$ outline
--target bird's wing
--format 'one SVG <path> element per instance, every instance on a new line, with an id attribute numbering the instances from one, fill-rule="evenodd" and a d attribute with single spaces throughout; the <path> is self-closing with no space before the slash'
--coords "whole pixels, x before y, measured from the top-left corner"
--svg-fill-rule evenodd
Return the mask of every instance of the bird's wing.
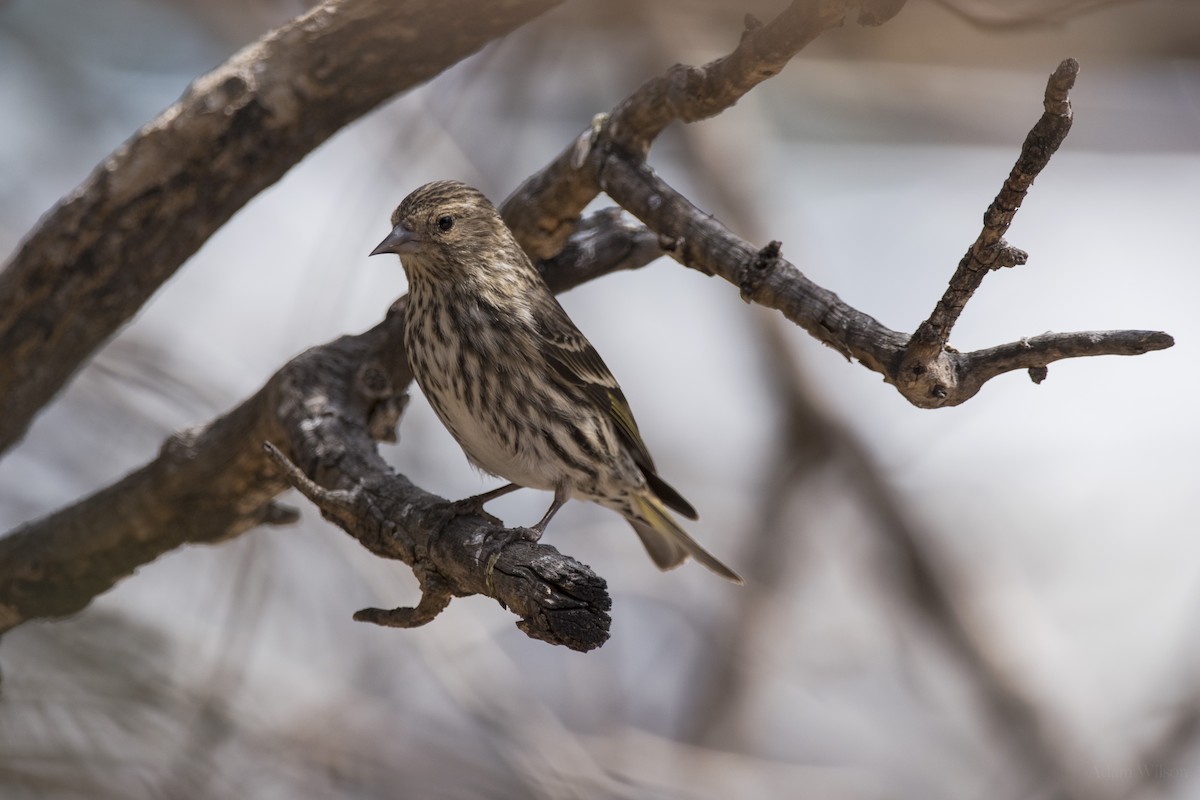
<path id="1" fill-rule="evenodd" d="M 548 363 L 567 384 L 583 390 L 596 405 L 603 410 L 614 424 L 622 440 L 629 448 L 636 464 L 642 471 L 652 491 L 670 507 L 689 518 L 697 519 L 697 512 L 680 494 L 657 475 L 652 458 L 641 436 L 629 404 L 616 380 L 596 350 L 574 324 L 555 299 L 552 311 L 539 315 L 538 326 L 543 354 Z"/>
<path id="2" fill-rule="evenodd" d="M 538 323 L 542 352 L 548 363 L 567 385 L 583 390 L 608 416 L 631 451 L 638 465 L 654 470 L 652 458 L 641 436 L 628 403 L 618 383 L 596 350 L 568 317 L 556 301 L 553 310 L 538 316 Z"/>

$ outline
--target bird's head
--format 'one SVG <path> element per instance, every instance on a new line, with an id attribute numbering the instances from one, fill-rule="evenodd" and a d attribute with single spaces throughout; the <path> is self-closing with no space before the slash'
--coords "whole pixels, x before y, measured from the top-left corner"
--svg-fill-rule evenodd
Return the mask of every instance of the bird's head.
<path id="1" fill-rule="evenodd" d="M 460 182 L 447 180 L 428 183 L 411 192 L 395 210 L 391 218 L 393 230 L 369 255 L 392 253 L 399 255 L 410 274 L 414 268 L 419 272 L 453 278 L 455 270 L 468 269 L 482 261 L 509 260 L 502 257 L 511 255 L 508 250 L 519 249 L 495 208 L 481 192 Z"/>

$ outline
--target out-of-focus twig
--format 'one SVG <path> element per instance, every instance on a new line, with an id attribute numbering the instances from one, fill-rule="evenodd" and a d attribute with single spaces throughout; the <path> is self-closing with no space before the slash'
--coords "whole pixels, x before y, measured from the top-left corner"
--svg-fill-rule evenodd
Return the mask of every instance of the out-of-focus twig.
<path id="1" fill-rule="evenodd" d="M 587 129 L 549 164 L 522 183 L 500 206 L 501 213 L 525 250 L 534 258 L 547 258 L 558 252 L 578 221 L 583 209 L 601 192 L 600 171 L 603 151 L 614 148 L 642 160 L 653 139 L 673 120 L 696 120 L 715 115 L 735 104 L 750 89 L 781 71 L 786 62 L 823 31 L 842 23 L 849 3 L 833 0 L 794 0 L 783 13 L 765 25 L 751 18 L 738 46 L 728 55 L 700 67 L 676 66 L 649 80 L 607 114 L 598 115 Z"/>

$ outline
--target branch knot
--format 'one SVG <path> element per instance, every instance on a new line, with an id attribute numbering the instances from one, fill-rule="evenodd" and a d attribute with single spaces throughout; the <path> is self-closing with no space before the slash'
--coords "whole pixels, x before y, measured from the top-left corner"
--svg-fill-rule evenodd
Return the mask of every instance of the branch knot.
<path id="1" fill-rule="evenodd" d="M 777 268 L 781 258 L 781 241 L 773 240 L 757 252 L 743 267 L 738 283 L 741 299 L 749 304 L 767 276 Z"/>
<path id="2" fill-rule="evenodd" d="M 1028 252 L 1010 245 L 1005 239 L 1001 239 L 987 248 L 988 258 L 987 267 L 992 271 L 1004 268 L 1010 268 L 1026 264 L 1028 260 Z"/>

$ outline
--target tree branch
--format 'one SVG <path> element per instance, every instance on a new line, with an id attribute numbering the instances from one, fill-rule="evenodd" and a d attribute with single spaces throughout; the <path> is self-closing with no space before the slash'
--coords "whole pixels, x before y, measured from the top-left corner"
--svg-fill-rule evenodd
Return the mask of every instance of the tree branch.
<path id="1" fill-rule="evenodd" d="M 600 193 L 598 154 L 614 147 L 644 158 L 652 140 L 673 120 L 697 120 L 714 115 L 731 106 L 754 86 L 779 72 L 789 59 L 822 32 L 842 24 L 848 6 L 854 5 L 846 0 L 794 0 L 784 12 L 766 26 L 747 16 L 747 28 L 737 48 L 729 55 L 701 67 L 676 66 L 648 81 L 609 114 L 597 115 L 587 129 L 548 165 L 525 181 L 501 205 L 500 212 L 524 249 L 535 260 L 553 257 L 573 230 L 584 208 Z M 900 10 L 894 1 L 891 5 L 890 15 Z"/>
<path id="2" fill-rule="evenodd" d="M 846 3 L 796 0 L 767 26 L 748 16 L 741 41 L 734 51 L 701 67 L 676 64 L 663 74 L 648 81 L 615 108 L 608 117 L 605 134 L 613 147 L 645 157 L 654 139 L 673 121 L 693 122 L 715 116 L 728 108 L 761 82 L 778 74 L 793 56 L 829 27 L 842 23 Z"/>
<path id="3" fill-rule="evenodd" d="M 34 618 L 73 614 L 140 566 L 183 544 L 217 542 L 261 525 L 293 522 L 297 512 L 274 505 L 272 499 L 291 484 L 302 490 L 333 521 L 378 555 L 410 563 L 422 584 L 423 598 L 414 611 L 364 611 L 356 618 L 385 625 L 421 624 L 432 618 L 451 597 L 481 594 L 495 598 L 519 616 L 518 626 L 530 636 L 583 651 L 600 645 L 607 637 L 610 602 L 603 579 L 550 546 L 525 541 L 489 517 L 454 515 L 453 505 L 393 473 L 377 452 L 375 441 L 393 439 L 411 378 L 401 335 L 405 303 L 402 298 L 376 328 L 305 351 L 280 369 L 257 393 L 211 424 L 170 437 L 155 460 L 113 485 L 50 516 L 22 526 L 0 539 L 0 632 Z M 556 261 L 550 282 L 560 291 L 611 271 L 638 268 L 661 254 L 648 246 L 646 230 L 604 210 L 585 222 Z M 270 442 L 278 456 L 263 448 Z"/>
<path id="4" fill-rule="evenodd" d="M 602 275 L 613 272 L 640 268 L 663 255 L 658 235 L 630 218 L 618 207 L 609 207 L 591 214 L 580 223 L 561 251 L 552 258 L 540 262 L 536 265 L 552 290 L 561 293 Z"/>
<path id="5" fill-rule="evenodd" d="M 1002 239 L 1029 188 L 1070 130 L 1071 115 L 1068 94 L 1079 68 L 1073 58 L 1063 61 L 1047 81 L 1043 114 L 1028 135 L 1014 168 L 985 215 L 983 230 L 960 264 L 932 315 L 911 337 L 893 330 L 814 283 L 782 256 L 779 241 L 758 249 L 729 231 L 723 224 L 694 205 L 655 174 L 643 158 L 651 140 L 671 119 L 698 119 L 731 105 L 754 84 L 747 76 L 776 74 L 783 54 L 800 48 L 826 27 L 840 23 L 844 5 L 831 2 L 816 5 L 795 3 L 765 27 L 753 22 L 734 53 L 700 68 L 675 67 L 644 85 L 607 115 L 602 115 L 557 158 L 521 185 L 501 206 L 506 220 L 525 248 L 538 253 L 555 250 L 559 238 L 574 229 L 576 214 L 601 190 L 658 234 L 665 250 L 680 263 L 737 285 L 744 300 L 776 309 L 815 338 L 880 374 L 914 405 L 925 409 L 958 405 L 973 397 L 987 380 L 1016 369 L 1030 369 L 1035 383 L 1045 379 L 1050 361 L 1084 356 L 1140 354 L 1173 346 L 1173 337 L 1159 331 L 1127 331 L 1050 334 L 968 353 L 959 352 L 947 344 L 952 326 L 988 270 L 1025 263 L 1027 255 Z M 717 94 L 717 100 L 694 101 L 700 86 Z M 755 47 L 767 40 L 774 43 L 760 55 Z"/>
<path id="6" fill-rule="evenodd" d="M 561 0 L 448 0 L 434 5 L 418 0 L 329 0 L 249 46 L 210 73 L 195 80 L 180 100 L 135 134 L 42 219 L 0 274 L 0 353 L 0 453 L 19 440 L 38 411 L 58 392 L 85 360 L 142 306 L 154 291 L 245 203 L 276 180 L 328 137 L 395 94 L 419 84 L 554 5 Z"/>
<path id="7" fill-rule="evenodd" d="M 1029 369 L 1035 384 L 1046 378 L 1045 366 L 1059 360 L 1100 355 L 1138 355 L 1171 347 L 1175 341 L 1168 334 L 1155 331 L 1119 330 L 1064 333 L 1048 333 L 993 347 L 958 355 L 965 366 L 961 380 L 971 382 L 972 395 L 985 382 L 998 375 L 1021 369 Z"/>
<path id="8" fill-rule="evenodd" d="M 960 262 L 945 293 L 928 319 L 918 327 L 908 345 L 905 360 L 915 363 L 932 361 L 946 347 L 953 326 L 988 272 L 1003 267 L 1011 267 L 1026 264 L 1027 254 L 1008 245 L 1003 239 L 1034 180 L 1047 165 L 1069 132 L 1073 113 L 1067 96 L 1080 69 L 1075 59 L 1067 59 L 1060 64 L 1047 83 L 1044 102 L 1045 111 L 1026 138 L 1017 161 L 999 193 L 985 213 L 983 230 Z"/>
<path id="9" fill-rule="evenodd" d="M 823 343 L 859 360 L 873 370 L 887 373 L 889 361 L 902 351 L 907 338 L 845 303 L 834 293 L 812 282 L 792 264 L 781 257 L 777 241 L 760 250 L 731 233 L 721 222 L 697 208 L 655 174 L 646 163 L 611 153 L 600 168 L 601 182 L 607 194 L 662 237 L 665 251 L 680 263 L 709 275 L 716 275 L 738 287 L 744 299 L 777 310 Z"/>

